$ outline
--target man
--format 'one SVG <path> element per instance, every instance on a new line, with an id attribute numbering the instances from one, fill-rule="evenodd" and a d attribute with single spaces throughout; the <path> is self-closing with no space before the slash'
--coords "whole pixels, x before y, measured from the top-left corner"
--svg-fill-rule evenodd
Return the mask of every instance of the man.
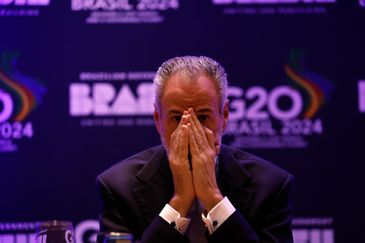
<path id="1" fill-rule="evenodd" d="M 221 144 L 222 135 L 227 125 L 229 113 L 227 94 L 227 81 L 225 71 L 219 63 L 207 57 L 186 56 L 173 58 L 162 64 L 158 71 L 154 80 L 155 103 L 154 120 L 163 145 L 145 150 L 115 165 L 98 176 L 97 182 L 103 204 L 100 220 L 101 231 L 131 232 L 137 240 L 143 242 L 292 242 L 290 197 L 292 189 L 293 177 L 285 171 L 266 161 L 250 154 Z"/>

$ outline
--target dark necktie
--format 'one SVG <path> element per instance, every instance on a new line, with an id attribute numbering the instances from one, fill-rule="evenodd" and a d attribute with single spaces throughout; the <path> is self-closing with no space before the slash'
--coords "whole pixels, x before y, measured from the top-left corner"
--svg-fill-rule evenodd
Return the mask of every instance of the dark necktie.
<path id="1" fill-rule="evenodd" d="M 207 243 L 207 241 L 204 235 L 207 230 L 202 219 L 201 215 L 203 208 L 203 207 L 198 199 L 195 199 L 191 209 L 188 215 L 191 219 L 189 227 L 186 233 L 192 243 Z"/>

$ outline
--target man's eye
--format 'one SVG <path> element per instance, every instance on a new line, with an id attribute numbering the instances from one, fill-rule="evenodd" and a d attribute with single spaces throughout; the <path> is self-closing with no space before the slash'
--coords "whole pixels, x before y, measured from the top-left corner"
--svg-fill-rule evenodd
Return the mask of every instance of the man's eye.
<path id="1" fill-rule="evenodd" d="M 173 116 L 172 119 L 177 122 L 180 122 L 182 116 Z"/>
<path id="2" fill-rule="evenodd" d="M 206 115 L 200 115 L 199 114 L 198 119 L 200 122 L 204 122 L 204 121 L 208 120 L 209 117 Z"/>

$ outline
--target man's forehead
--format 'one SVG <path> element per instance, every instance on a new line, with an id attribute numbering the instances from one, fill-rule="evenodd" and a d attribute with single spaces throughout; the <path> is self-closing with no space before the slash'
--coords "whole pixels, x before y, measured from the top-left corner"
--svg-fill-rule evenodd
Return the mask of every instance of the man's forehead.
<path id="1" fill-rule="evenodd" d="M 219 97 L 217 93 L 216 89 L 212 81 L 207 77 L 203 75 L 196 77 L 193 79 L 187 79 L 178 75 L 173 75 L 167 82 L 162 96 L 160 101 L 162 106 L 161 108 L 166 112 L 175 111 L 183 111 L 192 108 L 197 111 L 203 109 L 206 111 L 216 109 L 219 105 Z"/>
<path id="2" fill-rule="evenodd" d="M 167 113 L 170 115 L 180 115 L 189 108 L 193 108 L 195 113 L 211 113 L 215 111 L 210 107 L 208 106 L 204 106 L 192 107 L 184 108 L 176 106 L 171 106 L 173 107 L 169 107 L 165 108 Z"/>
<path id="3" fill-rule="evenodd" d="M 219 104 L 218 97 L 214 94 L 210 94 L 206 92 L 200 92 L 188 93 L 174 90 L 174 92 L 169 92 L 161 99 L 161 103 L 164 109 L 168 112 L 171 110 L 181 110 L 183 111 L 189 109 L 187 108 L 192 108 L 196 111 L 210 111 L 216 108 Z"/>
<path id="4" fill-rule="evenodd" d="M 173 74 L 166 82 L 165 85 L 165 89 L 169 89 L 171 87 L 183 87 L 181 88 L 196 86 L 194 87 L 207 86 L 214 88 L 214 82 L 211 78 L 204 74 L 201 74 L 193 76 L 189 76 L 183 75 L 179 73 L 175 73 L 177 74 Z"/>
<path id="5" fill-rule="evenodd" d="M 191 79 L 182 77 L 178 75 L 174 75 L 169 79 L 167 80 L 165 86 L 164 91 L 162 97 L 172 98 L 176 97 L 177 98 L 191 99 L 192 100 L 200 97 L 204 97 L 209 96 L 214 98 L 218 98 L 217 91 L 212 80 L 207 77 L 203 75 L 198 76 Z"/>

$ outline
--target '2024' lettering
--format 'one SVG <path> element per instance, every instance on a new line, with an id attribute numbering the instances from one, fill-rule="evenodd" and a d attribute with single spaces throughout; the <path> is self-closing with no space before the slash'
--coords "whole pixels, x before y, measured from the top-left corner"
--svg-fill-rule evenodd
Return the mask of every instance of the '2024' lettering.
<path id="1" fill-rule="evenodd" d="M 172 9 L 177 9 L 179 6 L 179 1 L 177 0 L 138 0 L 137 9 L 140 10 L 166 10 L 171 8 Z"/>

